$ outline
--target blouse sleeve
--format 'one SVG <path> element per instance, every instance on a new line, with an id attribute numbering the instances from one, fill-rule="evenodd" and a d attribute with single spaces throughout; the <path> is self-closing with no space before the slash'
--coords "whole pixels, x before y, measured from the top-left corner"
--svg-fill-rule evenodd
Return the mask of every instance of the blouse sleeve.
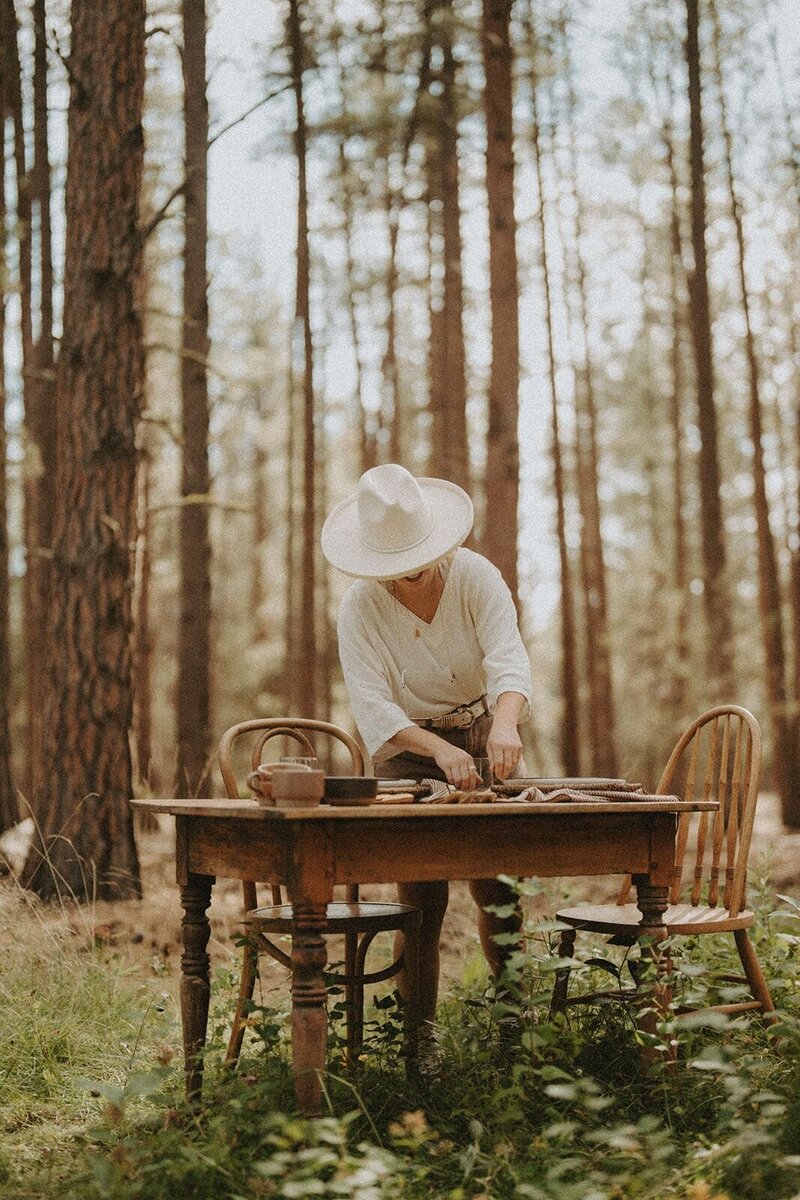
<path id="1" fill-rule="evenodd" d="M 497 699 L 503 692 L 515 692 L 523 695 L 528 703 L 521 719 L 525 719 L 529 716 L 532 690 L 530 661 L 519 631 L 516 611 L 511 593 L 497 568 L 482 556 L 476 556 L 479 566 L 475 572 L 474 591 L 470 598 L 470 607 L 478 640 L 484 655 L 483 663 L 486 676 L 487 700 L 490 710 L 494 712 Z"/>
<path id="2" fill-rule="evenodd" d="M 370 640 L 367 624 L 351 594 L 346 594 L 339 611 L 337 627 L 340 658 L 349 699 L 355 721 L 370 756 L 374 758 L 378 750 L 402 729 L 413 724 L 405 711 L 394 701 L 388 676 L 383 667 L 380 655 Z"/>

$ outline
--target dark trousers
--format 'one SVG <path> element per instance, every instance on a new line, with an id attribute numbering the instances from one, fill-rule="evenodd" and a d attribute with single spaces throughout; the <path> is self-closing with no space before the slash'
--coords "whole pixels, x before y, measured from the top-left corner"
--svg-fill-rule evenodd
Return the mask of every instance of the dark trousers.
<path id="1" fill-rule="evenodd" d="M 449 884 L 447 880 L 398 883 L 399 902 L 419 908 L 422 914 L 420 941 L 420 1014 L 423 1021 L 431 1022 L 435 1019 L 439 974 L 439 939 L 449 897 Z M 485 911 L 485 907 L 507 905 L 516 901 L 516 895 L 511 888 L 495 879 L 475 879 L 467 883 L 478 909 L 477 920 L 481 946 L 494 976 L 500 975 L 513 947 L 497 945 L 493 939 L 496 934 L 520 931 L 522 923 L 522 915 L 518 905 L 510 918 L 501 918 Z M 375 774 L 384 779 L 412 779 L 416 781 L 426 778 L 445 780 L 445 776 L 432 758 L 408 752 L 402 752 L 375 765 Z M 466 729 L 432 730 L 436 735 L 476 756 L 486 756 L 486 744 L 492 721 L 492 717 L 485 713 Z M 397 934 L 395 948 L 398 955 L 402 948 L 402 934 Z M 404 981 L 401 973 L 398 980 L 399 990 L 404 995 Z"/>

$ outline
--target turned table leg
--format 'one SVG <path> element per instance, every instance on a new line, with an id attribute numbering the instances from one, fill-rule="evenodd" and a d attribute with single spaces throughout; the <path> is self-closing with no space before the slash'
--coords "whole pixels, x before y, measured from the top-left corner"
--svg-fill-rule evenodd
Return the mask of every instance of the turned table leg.
<path id="1" fill-rule="evenodd" d="M 188 1099 L 199 1099 L 202 1089 L 203 1065 L 202 1054 L 206 1038 L 210 991 L 210 960 L 207 951 L 210 929 L 207 913 L 211 898 L 214 876 L 189 874 L 181 887 L 181 901 L 184 912 L 182 923 L 182 938 L 184 950 L 181 960 L 180 1001 L 183 1035 L 186 1095 Z"/>
<path id="2" fill-rule="evenodd" d="M 299 1109 L 309 1115 L 316 1115 L 321 1111 L 322 1091 L 322 1076 L 325 1065 L 327 1033 L 326 991 L 324 973 L 327 960 L 327 952 L 324 934 L 326 923 L 326 904 L 302 903 L 294 906 L 294 926 L 292 944 L 292 1053 L 296 1097 Z"/>
<path id="3" fill-rule="evenodd" d="M 645 949 L 645 955 L 652 959 L 655 975 L 645 1000 L 647 1011 L 642 1014 L 640 1026 L 645 1032 L 655 1035 L 659 1023 L 665 1019 L 671 1000 L 671 986 L 666 977 L 670 970 L 670 959 L 662 945 L 668 936 L 663 923 L 663 918 L 669 902 L 669 886 L 651 883 L 651 876 L 636 874 L 633 878 L 637 894 L 637 905 L 642 915 L 640 935 L 651 939 L 651 944 Z"/>

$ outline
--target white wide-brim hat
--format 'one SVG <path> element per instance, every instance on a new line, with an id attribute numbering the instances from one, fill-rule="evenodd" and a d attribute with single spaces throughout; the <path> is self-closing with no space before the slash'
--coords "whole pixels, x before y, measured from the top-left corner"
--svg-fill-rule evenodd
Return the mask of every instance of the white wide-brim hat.
<path id="1" fill-rule="evenodd" d="M 416 478 L 399 464 L 387 464 L 372 468 L 363 474 L 354 493 L 333 508 L 324 523 L 321 534 L 322 549 L 327 561 L 349 576 L 385 580 L 415 574 L 443 557 L 462 543 L 472 528 L 474 517 L 472 501 L 462 488 L 446 480 L 435 478 Z"/>

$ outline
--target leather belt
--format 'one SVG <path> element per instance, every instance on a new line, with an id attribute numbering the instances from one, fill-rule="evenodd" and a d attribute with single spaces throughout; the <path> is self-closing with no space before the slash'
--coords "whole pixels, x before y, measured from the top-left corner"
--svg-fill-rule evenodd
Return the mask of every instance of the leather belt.
<path id="1" fill-rule="evenodd" d="M 424 719 L 411 718 L 415 725 L 427 729 L 445 729 L 468 728 L 481 716 L 490 712 L 484 694 L 476 700 L 468 704 L 462 705 L 439 717 Z"/>

